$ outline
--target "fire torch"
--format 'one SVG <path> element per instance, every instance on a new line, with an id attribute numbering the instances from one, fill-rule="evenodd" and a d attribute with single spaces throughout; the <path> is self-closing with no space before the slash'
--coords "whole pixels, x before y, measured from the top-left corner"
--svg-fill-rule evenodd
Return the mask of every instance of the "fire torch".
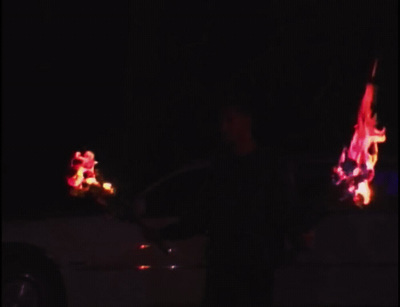
<path id="1" fill-rule="evenodd" d="M 369 82 L 367 82 L 365 91 L 358 113 L 357 122 L 350 146 L 343 149 L 339 159 L 338 165 L 333 168 L 333 183 L 337 186 L 341 186 L 344 191 L 342 200 L 352 197 L 354 204 L 361 208 L 370 203 L 372 195 L 370 184 L 375 175 L 374 168 L 378 158 L 378 143 L 382 143 L 386 141 L 385 128 L 380 130 L 376 128 L 377 122 L 377 115 L 372 113 L 372 105 L 376 98 L 376 86 L 374 82 L 378 61 L 375 60 Z"/>
<path id="2" fill-rule="evenodd" d="M 117 218 L 133 222 L 140 226 L 144 234 L 148 234 L 153 231 L 141 220 L 140 215 L 135 212 L 134 208 L 120 195 L 116 196 L 116 190 L 112 184 L 103 180 L 99 172 L 95 167 L 98 163 L 95 159 L 95 154 L 91 151 L 87 151 L 83 154 L 80 152 L 75 152 L 71 160 L 70 167 L 70 173 L 67 177 L 67 183 L 70 189 L 70 195 L 74 197 L 89 197 L 93 199 L 105 209 L 109 213 Z M 153 243 L 164 252 L 168 254 L 171 250 L 165 246 L 161 239 L 153 238 Z"/>

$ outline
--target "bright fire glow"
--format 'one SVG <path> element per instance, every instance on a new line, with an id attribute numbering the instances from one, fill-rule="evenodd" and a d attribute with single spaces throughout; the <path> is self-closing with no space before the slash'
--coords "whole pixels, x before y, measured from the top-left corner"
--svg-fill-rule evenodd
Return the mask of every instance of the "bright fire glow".
<path id="1" fill-rule="evenodd" d="M 68 177 L 67 180 L 68 185 L 72 187 L 73 191 L 78 192 L 87 192 L 91 187 L 96 186 L 102 188 L 102 192 L 109 194 L 114 194 L 114 189 L 111 183 L 105 183 L 101 184 L 96 177 L 96 173 L 94 167 L 98 162 L 94 160 L 95 156 L 93 152 L 87 151 L 82 155 L 80 151 L 75 153 L 71 161 L 71 168 L 73 172 L 72 176 Z"/>
<path id="2" fill-rule="evenodd" d="M 112 185 L 113 184 L 106 182 L 108 183 L 103 183 L 103 185 L 102 186 L 104 190 L 110 192 L 108 193 L 114 194 L 114 189 Z"/>
<path id="3" fill-rule="evenodd" d="M 338 185 L 344 184 L 347 191 L 345 197 L 352 196 L 356 205 L 360 206 L 369 204 L 371 200 L 372 192 L 370 184 L 374 176 L 374 168 L 378 158 L 378 143 L 382 143 L 386 141 L 385 128 L 379 130 L 376 128 L 377 120 L 376 114 L 373 116 L 371 107 L 374 100 L 375 92 L 374 84 L 368 83 L 361 104 L 358 114 L 357 123 L 355 126 L 355 131 L 349 148 L 344 148 L 340 156 L 338 166 L 334 167 L 333 171 L 335 176 L 334 183 Z M 376 62 L 373 69 L 373 75 L 375 74 L 376 66 Z"/>

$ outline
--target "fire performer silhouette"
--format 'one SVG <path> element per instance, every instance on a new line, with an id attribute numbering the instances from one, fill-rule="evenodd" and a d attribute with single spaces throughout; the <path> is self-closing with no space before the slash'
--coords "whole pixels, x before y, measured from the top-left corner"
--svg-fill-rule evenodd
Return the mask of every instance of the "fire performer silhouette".
<path id="1" fill-rule="evenodd" d="M 261 148 L 252 135 L 252 110 L 240 104 L 236 104 L 223 107 L 221 129 L 224 141 L 229 145 L 229 153 L 220 156 L 213 162 L 213 179 L 210 188 L 209 198 L 204 207 L 197 207 L 178 223 L 167 226 L 151 236 L 169 240 L 184 239 L 200 233 L 208 233 L 210 240 L 208 260 L 209 267 L 204 302 L 204 306 L 272 306 L 274 271 L 283 259 L 285 237 L 301 230 L 305 232 L 306 228 L 293 223 L 292 209 L 295 198 L 293 177 L 283 155 L 273 148 Z"/>

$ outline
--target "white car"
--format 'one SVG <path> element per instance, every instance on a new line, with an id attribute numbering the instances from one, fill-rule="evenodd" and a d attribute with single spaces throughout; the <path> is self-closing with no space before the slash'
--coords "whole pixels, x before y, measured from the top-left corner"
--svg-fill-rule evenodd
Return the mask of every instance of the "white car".
<path id="1" fill-rule="evenodd" d="M 4 220 L 2 226 L 2 306 L 48 307 L 63 306 L 75 307 L 162 306 L 199 306 L 203 295 L 206 267 L 204 256 L 208 237 L 200 236 L 174 242 L 164 242 L 162 246 L 145 241 L 140 225 L 109 217 L 98 205 L 74 199 L 60 210 L 39 218 Z M 349 208 L 352 210 L 334 210 L 324 216 L 316 226 L 314 248 L 298 253 L 293 261 L 276 270 L 274 295 L 276 306 L 398 306 L 398 216 L 390 212 Z M 204 196 L 204 187 L 209 177 L 208 163 L 194 163 L 162 178 L 138 195 L 131 205 L 143 211 L 145 224 L 158 228 L 178 220 L 180 212 Z M 312 184 L 308 192 L 313 196 L 319 187 Z M 320 174 L 316 174 L 316 180 L 308 179 L 325 185 Z M 339 204 L 332 199 L 332 208 L 338 208 Z M 303 181 L 304 186 L 310 186 L 309 182 Z M 397 200 L 397 191 L 393 199 Z"/>
<path id="2" fill-rule="evenodd" d="M 71 204 L 62 210 L 34 220 L 22 219 L 3 221 L 2 228 L 3 279 L 2 288 L 3 306 L 49 307 L 62 306 L 78 307 L 101 306 L 197 306 L 201 300 L 205 274 L 203 259 L 206 236 L 200 236 L 176 242 L 165 242 L 168 252 L 144 240 L 141 227 L 134 223 L 125 222 L 105 214 L 101 207 L 93 203 L 71 199 Z M 146 208 L 144 221 L 148 226 L 161 227 L 178 220 L 177 214 L 183 206 L 190 205 L 198 195 L 208 177 L 207 163 L 196 163 L 166 176 L 145 190 L 135 201 L 140 206 L 145 200 Z"/>

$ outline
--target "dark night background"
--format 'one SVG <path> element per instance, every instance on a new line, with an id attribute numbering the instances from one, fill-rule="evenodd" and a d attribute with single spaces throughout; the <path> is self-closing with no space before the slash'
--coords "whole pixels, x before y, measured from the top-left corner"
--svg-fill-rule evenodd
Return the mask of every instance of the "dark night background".
<path id="1" fill-rule="evenodd" d="M 379 59 L 376 81 L 379 87 L 376 109 L 380 127 L 385 126 L 387 130 L 387 143 L 380 145 L 380 157 L 398 157 L 398 40 L 397 23 L 398 1 L 352 1 L 276 0 L 262 1 L 258 4 L 217 4 L 210 1 L 143 1 L 120 2 L 32 0 L 21 1 L 3 0 L 2 5 L 2 196 L 4 202 L 25 208 L 36 203 L 51 203 L 66 193 L 65 176 L 70 157 L 75 150 L 93 150 L 104 175 L 129 194 L 159 175 L 187 161 L 208 157 L 219 145 L 217 118 L 218 103 L 231 97 L 248 100 L 258 107 L 257 135 L 264 144 L 276 143 L 295 153 L 311 157 L 338 157 L 343 146 L 350 143 L 360 101 L 375 57 Z"/>

